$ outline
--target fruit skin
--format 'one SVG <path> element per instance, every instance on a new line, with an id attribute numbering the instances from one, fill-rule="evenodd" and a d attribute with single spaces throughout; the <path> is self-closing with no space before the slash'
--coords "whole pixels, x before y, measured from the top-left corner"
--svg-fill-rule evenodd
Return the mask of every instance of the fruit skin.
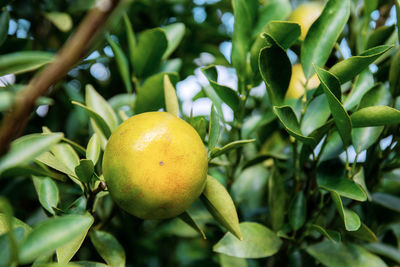
<path id="1" fill-rule="evenodd" d="M 301 64 L 296 64 L 292 66 L 292 73 L 288 89 L 285 96 L 286 99 L 296 99 L 302 96 L 305 92 L 305 88 L 304 86 L 306 82 L 306 78 L 305 78 Z M 320 82 L 316 74 L 314 74 L 309 80 L 307 85 L 307 89 L 317 88 Z"/>
<path id="2" fill-rule="evenodd" d="M 203 190 L 206 182 L 208 163 L 207 153 L 202 141 L 195 129 L 183 120 L 169 113 L 163 112 L 147 112 L 132 117 L 121 124 L 112 134 L 105 149 L 103 160 L 103 172 L 108 189 L 114 201 L 123 209 L 129 213 L 143 219 L 162 219 L 174 217 L 182 213 L 199 197 Z"/>
<path id="3" fill-rule="evenodd" d="M 323 5 L 319 2 L 308 2 L 298 6 L 291 14 L 288 19 L 288 21 L 292 21 L 297 23 L 300 25 L 301 29 L 301 34 L 299 38 L 300 40 L 304 40 L 307 33 L 309 29 L 314 22 L 320 15 L 321 14 L 323 9 Z"/>

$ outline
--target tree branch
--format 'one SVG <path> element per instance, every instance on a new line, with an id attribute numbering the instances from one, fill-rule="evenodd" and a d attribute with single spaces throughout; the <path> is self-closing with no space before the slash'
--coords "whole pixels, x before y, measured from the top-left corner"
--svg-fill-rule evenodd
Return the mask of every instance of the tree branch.
<path id="1" fill-rule="evenodd" d="M 13 107 L 7 113 L 4 118 L 0 127 L 0 156 L 4 155 L 7 151 L 12 140 L 22 133 L 29 119 L 29 115 L 34 107 L 36 101 L 40 96 L 45 94 L 50 86 L 62 79 L 73 66 L 79 62 L 79 60 L 85 56 L 96 37 L 100 32 L 112 12 L 121 1 L 119 0 L 98 0 L 94 6 L 85 17 L 79 26 L 76 31 L 60 50 L 57 54 L 53 62 L 46 67 L 30 81 L 24 90 L 17 94 Z"/>

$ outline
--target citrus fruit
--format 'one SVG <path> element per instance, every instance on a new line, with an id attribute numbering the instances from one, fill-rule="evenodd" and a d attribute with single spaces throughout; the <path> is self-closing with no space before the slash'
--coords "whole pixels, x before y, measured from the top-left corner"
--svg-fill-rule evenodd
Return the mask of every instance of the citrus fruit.
<path id="1" fill-rule="evenodd" d="M 285 98 L 290 99 L 296 99 L 302 96 L 305 92 L 305 88 L 306 78 L 305 78 L 301 64 L 296 64 L 292 66 L 292 73 L 288 89 L 286 93 Z M 318 78 L 316 74 L 314 74 L 310 79 L 307 84 L 307 89 L 309 89 L 316 88 L 319 84 L 320 83 Z"/>
<path id="2" fill-rule="evenodd" d="M 301 28 L 301 34 L 299 38 L 300 40 L 304 40 L 307 33 L 309 29 L 314 22 L 320 15 L 323 9 L 323 7 L 322 3 L 318 2 L 308 2 L 298 6 L 291 14 L 287 20 L 295 22 L 299 24 Z"/>
<path id="3" fill-rule="evenodd" d="M 103 174 L 109 191 L 114 201 L 123 209 L 129 213 L 143 219 L 162 219 L 176 216 L 184 212 L 201 194 L 205 185 L 208 164 L 207 153 L 202 141 L 195 129 L 189 124 L 181 119 L 169 113 L 163 112 L 148 112 L 131 117 L 120 125 L 112 134 L 106 146 L 103 159 Z"/>

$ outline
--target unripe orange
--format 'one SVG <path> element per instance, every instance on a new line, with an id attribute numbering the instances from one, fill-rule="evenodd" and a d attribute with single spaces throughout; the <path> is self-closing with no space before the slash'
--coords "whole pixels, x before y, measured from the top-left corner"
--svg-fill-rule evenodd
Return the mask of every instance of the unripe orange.
<path id="1" fill-rule="evenodd" d="M 301 64 L 296 64 L 292 66 L 292 73 L 288 89 L 286 93 L 285 98 L 290 99 L 296 99 L 300 97 L 304 94 L 306 90 L 305 86 L 306 82 L 306 80 Z M 307 84 L 307 89 L 309 89 L 316 88 L 319 84 L 320 83 L 318 78 L 316 74 L 314 74 L 310 79 Z"/>
<path id="2" fill-rule="evenodd" d="M 322 3 L 318 2 L 308 2 L 298 6 L 291 14 L 287 20 L 295 22 L 299 24 L 301 28 L 301 34 L 299 38 L 300 40 L 304 40 L 307 33 L 309 29 L 314 22 L 320 15 L 322 13 L 323 7 Z"/>
<path id="3" fill-rule="evenodd" d="M 103 160 L 103 174 L 112 198 L 120 207 L 129 213 L 143 219 L 162 219 L 176 216 L 184 212 L 201 194 L 205 185 L 208 164 L 207 153 L 202 141 L 195 129 L 183 120 L 169 113 L 163 112 L 147 112 L 132 117 L 124 122 L 112 133 L 105 150 Z"/>

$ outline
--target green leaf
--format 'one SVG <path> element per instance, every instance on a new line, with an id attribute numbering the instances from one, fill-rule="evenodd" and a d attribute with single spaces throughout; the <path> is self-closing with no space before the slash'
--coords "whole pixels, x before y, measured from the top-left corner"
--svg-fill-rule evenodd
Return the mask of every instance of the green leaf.
<path id="1" fill-rule="evenodd" d="M 309 246 L 306 249 L 307 253 L 309 254 L 324 265 L 330 267 L 344 267 L 357 266 L 380 267 L 385 267 L 387 266 L 384 261 L 377 256 L 369 252 L 360 246 L 349 242 L 338 242 L 322 241 L 322 242 Z"/>
<path id="2" fill-rule="evenodd" d="M 311 146 L 315 146 L 316 145 L 316 141 L 314 138 L 305 136 L 303 134 L 301 131 L 297 118 L 294 112 L 290 106 L 281 106 L 283 107 L 274 106 L 273 108 L 274 112 L 279 120 L 283 125 L 287 132 L 298 140 L 307 144 Z"/>
<path id="3" fill-rule="evenodd" d="M 86 267 L 108 267 L 110 266 L 102 263 L 90 261 L 78 261 L 77 262 L 73 262 L 71 263 L 75 264 L 79 266 Z"/>
<path id="4" fill-rule="evenodd" d="M 400 43 L 400 29 L 399 31 L 400 27 L 400 2 L 399 0 L 395 0 L 396 12 L 397 23 L 397 27 L 398 39 Z"/>
<path id="5" fill-rule="evenodd" d="M 165 106 L 164 91 L 164 75 L 168 75 L 173 85 L 177 83 L 178 79 L 178 75 L 175 73 L 158 73 L 146 79 L 144 83 L 137 89 L 137 95 L 135 105 L 135 113 L 141 113 L 149 111 L 156 111 Z"/>
<path id="6" fill-rule="evenodd" d="M 217 144 L 219 140 L 221 127 L 220 125 L 219 116 L 214 107 L 212 105 L 211 110 L 209 124 L 208 143 L 208 148 L 210 152 Z"/>
<path id="7" fill-rule="evenodd" d="M 44 152 L 46 153 L 42 153 L 40 156 L 36 157 L 36 160 L 58 171 L 66 174 L 71 177 L 74 177 L 76 180 L 76 176 L 75 173 L 68 168 L 65 164 L 57 159 L 54 155 L 49 152 Z"/>
<path id="8" fill-rule="evenodd" d="M 349 146 L 351 142 L 351 131 L 352 127 L 350 118 L 340 101 L 341 95 L 340 97 L 341 91 L 340 84 L 336 77 L 332 74 L 322 69 L 315 66 L 315 70 L 321 82 L 322 87 L 327 97 L 328 103 L 334 120 L 337 128 L 342 140 L 345 147 Z"/>
<path id="9" fill-rule="evenodd" d="M 0 235 L 7 233 L 9 230 L 10 224 L 11 224 L 12 229 L 17 229 L 15 228 L 21 227 L 24 229 L 25 237 L 32 229 L 29 225 L 15 217 L 8 217 L 13 215 L 8 211 L 8 214 L 5 210 L 0 209 Z M 4 204 L 0 204 L 0 206 L 5 204 L 3 203 Z"/>
<path id="10" fill-rule="evenodd" d="M 0 235 L 0 248 L 1 246 L 0 255 L 0 266 L 17 266 L 17 259 L 16 255 L 17 251 L 17 244 L 21 242 L 24 238 L 25 231 L 21 226 L 10 231 L 6 234 Z"/>
<path id="11" fill-rule="evenodd" d="M 236 149 L 246 144 L 251 143 L 255 141 L 255 139 L 252 139 L 248 140 L 239 140 L 229 143 L 221 148 L 217 147 L 214 147 L 210 152 L 210 157 L 211 159 L 219 156 L 223 154 L 225 154 L 234 149 Z"/>
<path id="12" fill-rule="evenodd" d="M 97 92 L 96 91 L 92 85 L 88 84 L 87 84 L 85 88 L 85 101 L 86 105 L 102 117 L 107 124 L 112 133 L 118 126 L 118 122 L 117 117 L 114 111 L 108 102 Z"/>
<path id="13" fill-rule="evenodd" d="M 264 81 L 266 85 L 267 91 L 272 105 L 279 105 L 282 103 L 289 85 L 290 80 L 291 76 L 291 64 L 289 59 L 286 53 L 282 48 L 275 44 L 264 47 L 261 51 L 259 57 L 259 70 Z"/>
<path id="14" fill-rule="evenodd" d="M 165 51 L 162 58 L 165 59 L 169 57 L 179 45 L 183 38 L 185 33 L 185 25 L 182 23 L 175 23 L 162 27 L 165 31 L 166 36 L 168 43 L 167 49 Z"/>
<path id="15" fill-rule="evenodd" d="M 112 49 L 118 68 L 119 72 L 124 83 L 126 89 L 128 93 L 132 93 L 132 85 L 130 77 L 129 62 L 124 52 L 118 44 L 113 40 L 109 34 L 106 34 L 106 38 Z"/>
<path id="16" fill-rule="evenodd" d="M 367 197 L 367 198 L 370 202 L 372 199 L 372 198 L 367 187 L 365 181 L 364 170 L 363 168 L 359 168 L 361 169 L 356 173 L 354 174 L 353 179 L 356 184 L 362 189 Z"/>
<path id="17" fill-rule="evenodd" d="M 366 48 L 369 49 L 369 48 L 377 46 L 386 42 L 395 30 L 395 25 L 387 26 L 386 27 L 385 25 L 378 28 L 374 31 L 372 33 L 369 37 L 368 39 Z"/>
<path id="18" fill-rule="evenodd" d="M 165 30 L 158 28 L 147 30 L 140 33 L 137 44 L 134 50 L 133 57 L 134 59 L 133 64 L 133 68 L 134 74 L 138 77 L 146 77 L 154 73 L 157 68 L 160 64 L 162 58 L 168 46 L 168 41 L 166 35 Z"/>
<path id="19" fill-rule="evenodd" d="M 337 192 L 333 191 L 330 191 L 331 195 L 332 198 L 340 215 L 344 221 L 344 224 L 347 231 L 356 231 L 360 228 L 361 224 L 361 222 L 359 216 L 353 211 L 344 207 L 340 196 Z"/>
<path id="20" fill-rule="evenodd" d="M 372 243 L 378 242 L 378 239 L 373 231 L 367 227 L 364 223 L 361 222 L 361 227 L 356 231 L 349 232 L 349 234 L 359 239 L 364 240 L 368 242 L 374 242 Z"/>
<path id="21" fill-rule="evenodd" d="M 47 255 L 62 246 L 68 243 L 73 238 L 87 231 L 87 230 L 92 224 L 94 220 L 92 216 L 87 214 L 88 215 L 67 215 L 60 217 L 55 217 L 47 220 L 35 226 L 32 231 L 20 246 L 19 255 L 19 262 L 22 264 L 27 264 L 31 262 L 41 255 Z"/>
<path id="22" fill-rule="evenodd" d="M 258 223 L 250 222 L 244 222 L 240 224 L 240 229 L 243 234 L 243 240 L 239 240 L 234 237 L 231 233 L 226 233 L 222 239 L 218 243 L 214 245 L 213 250 L 214 252 L 221 253 L 231 256 L 242 258 L 263 258 L 268 257 L 277 253 L 283 242 L 278 238 L 276 234 L 268 228 Z"/>
<path id="23" fill-rule="evenodd" d="M 4 10 L 0 15 L 0 46 L 4 43 L 7 37 L 8 33 L 10 16 L 9 17 L 9 12 L 6 10 Z"/>
<path id="24" fill-rule="evenodd" d="M 223 254 L 219 254 L 219 262 L 221 267 L 229 267 L 233 266 L 238 267 L 248 267 L 246 260 L 246 259 L 241 258 L 233 257 Z"/>
<path id="25" fill-rule="evenodd" d="M 389 71 L 389 79 L 390 87 L 392 95 L 396 97 L 400 95 L 400 49 L 398 49 L 394 56 L 391 59 L 391 63 Z"/>
<path id="26" fill-rule="evenodd" d="M 101 115 L 100 115 L 93 110 L 93 109 L 82 104 L 78 102 L 74 101 L 72 101 L 72 104 L 76 105 L 84 109 L 89 117 L 93 120 L 93 123 L 97 125 L 101 131 L 103 135 L 107 138 L 111 135 L 111 131 L 108 125 Z"/>
<path id="27" fill-rule="evenodd" d="M 95 166 L 99 158 L 100 152 L 100 140 L 97 134 L 95 132 L 90 139 L 87 146 L 86 153 L 86 158 L 91 160 L 93 163 Z"/>
<path id="28" fill-rule="evenodd" d="M 323 126 L 331 115 L 327 98 L 325 94 L 323 94 L 316 97 L 311 101 L 306 110 L 301 123 L 301 130 L 304 134 L 308 136 L 315 130 Z"/>
<path id="29" fill-rule="evenodd" d="M 28 163 L 34 159 L 41 154 L 49 150 L 52 146 L 60 141 L 63 136 L 63 133 L 54 133 L 50 134 L 32 134 L 26 135 L 16 140 L 11 143 L 10 148 L 7 154 L 0 158 L 0 174 L 6 170 L 20 165 L 24 165 Z"/>
<path id="30" fill-rule="evenodd" d="M 352 134 L 352 139 L 353 145 L 357 153 L 367 149 L 376 142 L 377 142 L 380 136 L 384 129 L 384 128 L 385 127 L 382 126 L 378 127 L 371 127 L 357 128 L 353 129 Z"/>
<path id="31" fill-rule="evenodd" d="M 350 116 L 354 128 L 355 127 L 364 127 L 377 126 L 381 126 L 400 123 L 400 111 L 397 110 L 388 106 L 372 106 L 370 107 L 363 108 L 355 112 Z"/>
<path id="32" fill-rule="evenodd" d="M 299 37 L 301 33 L 301 29 L 299 24 L 293 22 L 285 21 L 271 21 L 265 26 L 264 30 L 277 44 L 285 50 L 292 46 L 297 40 Z"/>
<path id="33" fill-rule="evenodd" d="M 8 260 L 3 263 L 1 261 L 0 263 L 5 266 L 10 265 L 17 259 L 18 247 L 17 242 L 24 237 L 24 231 L 20 231 L 26 227 L 19 227 L 15 229 L 13 227 L 13 211 L 11 206 L 8 200 L 0 195 L 0 213 L 4 214 L 3 222 L 6 226 L 8 230 L 7 233 L 1 236 L 0 237 L 8 238 L 8 240 L 3 239 L 9 247 Z M 2 247 L 2 250 L 0 250 L 0 261 L 5 257 L 1 254 L 7 249 L 4 249 L 4 244 L 0 239 L 0 247 Z"/>
<path id="34" fill-rule="evenodd" d="M 290 205 L 288 214 L 289 216 L 289 222 L 293 230 L 296 231 L 300 229 L 304 224 L 306 219 L 307 212 L 306 201 L 304 195 L 302 191 L 299 191 L 293 199 Z"/>
<path id="35" fill-rule="evenodd" d="M 7 54 L 0 55 L 0 77 L 11 73 L 16 74 L 22 73 L 30 71 L 37 69 L 46 64 L 50 63 L 54 59 L 54 54 L 46 52 L 40 51 L 21 51 L 17 52 Z"/>
<path id="36" fill-rule="evenodd" d="M 203 74 L 206 76 L 211 86 L 219 97 L 236 113 L 238 111 L 240 100 L 237 92 L 230 88 L 226 86 L 219 85 L 217 82 L 217 76 L 218 76 L 216 67 L 213 65 L 211 65 L 207 67 L 202 69 Z"/>
<path id="37" fill-rule="evenodd" d="M 398 263 L 400 263 L 400 253 L 398 249 L 398 248 L 382 243 L 375 243 L 371 244 L 365 244 L 364 247 L 365 248 L 369 251 L 376 254 L 381 255 L 394 261 Z"/>
<path id="38" fill-rule="evenodd" d="M 55 215 L 53 208 L 56 208 L 59 202 L 59 191 L 56 183 L 50 178 L 46 177 L 42 177 L 32 176 L 33 183 L 39 199 L 39 201 L 44 209 L 46 209 L 50 214 Z"/>
<path id="39" fill-rule="evenodd" d="M 68 13 L 60 12 L 47 12 L 49 13 L 44 13 L 44 16 L 56 26 L 59 30 L 63 32 L 67 32 L 71 30 L 73 26 L 73 22 L 71 17 Z"/>
<path id="40" fill-rule="evenodd" d="M 209 211 L 217 221 L 235 236 L 242 241 L 242 235 L 240 230 L 238 217 L 234 203 L 231 198 L 224 186 L 219 183 L 216 179 L 208 175 L 207 178 L 206 185 L 202 194 L 201 198 L 203 202 Z"/>
<path id="41" fill-rule="evenodd" d="M 125 266 L 126 258 L 124 249 L 118 241 L 112 234 L 102 231 L 96 230 L 92 230 L 89 235 L 92 242 L 97 251 L 100 255 L 110 266 L 121 267 Z"/>
<path id="42" fill-rule="evenodd" d="M 386 208 L 397 212 L 400 212 L 400 197 L 395 196 L 385 193 L 380 192 L 376 192 L 372 194 L 372 200 L 373 202 Z"/>
<path id="43" fill-rule="evenodd" d="M 373 88 L 374 84 L 374 79 L 372 73 L 367 69 L 360 73 L 356 80 L 355 81 L 351 90 L 349 94 L 343 102 L 343 105 L 346 110 L 350 110 L 354 108 L 354 107 L 358 105 L 362 98 L 369 90 Z"/>
<path id="44" fill-rule="evenodd" d="M 312 229 L 314 229 L 319 232 L 330 240 L 330 241 L 335 242 L 340 242 L 341 240 L 341 236 L 339 232 L 331 230 L 327 230 L 325 229 L 321 226 L 319 225 L 313 224 L 311 225 Z"/>
<path id="45" fill-rule="evenodd" d="M 285 188 L 285 183 L 284 179 L 280 174 L 276 168 L 274 168 L 269 177 L 268 182 L 268 205 L 270 214 L 271 226 L 274 231 L 278 231 L 282 226 L 284 222 L 284 218 L 287 211 L 287 194 Z"/>
<path id="46" fill-rule="evenodd" d="M 163 79 L 164 89 L 164 95 L 165 101 L 166 111 L 178 117 L 179 113 L 179 105 L 178 100 L 175 89 L 173 85 L 170 80 L 169 76 L 165 74 Z"/>
<path id="47" fill-rule="evenodd" d="M 94 165 L 92 161 L 93 160 L 85 159 L 81 159 L 79 165 L 75 167 L 75 172 L 80 181 L 86 183 L 90 182 L 92 177 L 94 173 Z"/>
<path id="48" fill-rule="evenodd" d="M 329 69 L 329 72 L 336 76 L 341 84 L 342 84 L 352 79 L 359 74 L 371 64 L 380 56 L 389 50 L 394 46 L 383 45 L 374 47 L 367 50 L 356 56 L 353 56 L 345 60 L 339 62 Z"/>
<path id="49" fill-rule="evenodd" d="M 188 211 L 185 211 L 185 212 L 180 215 L 179 214 L 179 219 L 180 219 L 192 228 L 197 232 L 204 238 L 202 239 L 206 239 L 206 236 L 202 229 L 200 227 L 190 215 Z"/>
<path id="50" fill-rule="evenodd" d="M 61 143 L 53 146 L 52 145 L 51 151 L 56 158 L 58 160 L 64 164 L 73 174 L 75 169 L 75 168 L 79 163 L 79 157 L 75 151 L 69 144 Z"/>
<path id="51" fill-rule="evenodd" d="M 308 80 L 314 72 L 313 68 L 313 64 L 319 67 L 324 66 L 327 61 L 332 50 L 346 24 L 350 14 L 350 0 L 329 0 L 325 6 L 319 18 L 311 26 L 307 34 L 301 49 L 301 62 L 305 76 Z"/>
<path id="52" fill-rule="evenodd" d="M 128 43 L 129 55 L 131 65 L 133 66 L 134 62 L 134 51 L 136 48 L 136 41 L 135 36 L 131 23 L 127 14 L 128 13 L 124 13 L 123 18 L 125 26 L 127 39 Z"/>
<path id="53" fill-rule="evenodd" d="M 252 38 L 254 38 L 262 32 L 263 32 L 266 26 L 269 22 L 274 21 L 278 21 L 283 20 L 288 17 L 291 11 L 291 5 L 289 1 L 285 0 L 281 1 L 282 0 L 275 0 L 273 1 L 267 1 L 264 6 L 258 9 L 258 17 L 257 22 L 253 30 Z"/>

